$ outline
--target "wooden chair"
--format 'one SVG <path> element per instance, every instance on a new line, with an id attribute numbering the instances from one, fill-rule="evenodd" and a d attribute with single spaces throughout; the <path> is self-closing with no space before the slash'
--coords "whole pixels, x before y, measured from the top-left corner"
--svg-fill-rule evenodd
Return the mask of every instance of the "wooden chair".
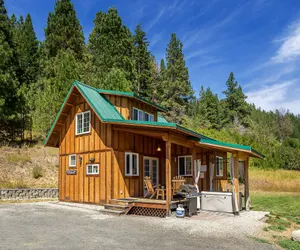
<path id="1" fill-rule="evenodd" d="M 185 180 L 186 181 L 182 176 L 175 176 L 174 178 L 173 176 L 172 183 L 172 195 L 174 195 L 179 191 L 179 187 L 184 184 L 185 184 Z"/>
<path id="2" fill-rule="evenodd" d="M 147 190 L 147 192 L 144 196 L 144 198 L 146 198 L 150 196 L 150 200 L 151 199 L 155 196 L 157 191 L 156 192 L 155 187 L 153 187 L 151 179 L 149 176 L 146 176 L 144 180 L 145 185 Z"/>
<path id="3" fill-rule="evenodd" d="M 223 191 L 229 191 L 228 182 L 227 178 L 226 180 L 220 180 L 221 191 L 225 192 Z"/>
<path id="4" fill-rule="evenodd" d="M 150 177 L 146 176 L 144 180 L 145 185 L 147 190 L 147 192 L 144 196 L 144 198 L 148 198 L 149 197 L 151 199 L 156 196 L 156 198 L 157 200 L 160 196 L 164 201 L 165 195 L 166 190 L 164 189 L 158 188 L 160 187 L 153 186 L 152 182 Z"/>

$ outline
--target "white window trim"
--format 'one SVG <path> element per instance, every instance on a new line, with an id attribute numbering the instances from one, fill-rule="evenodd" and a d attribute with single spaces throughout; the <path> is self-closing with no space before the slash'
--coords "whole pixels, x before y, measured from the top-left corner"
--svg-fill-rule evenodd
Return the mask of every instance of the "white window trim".
<path id="1" fill-rule="evenodd" d="M 216 155 L 216 176 L 219 177 L 223 177 L 224 175 L 224 166 L 223 157 L 217 156 Z M 219 166 L 217 163 L 218 163 L 217 159 L 221 159 L 222 163 L 222 175 L 218 174 L 220 175 L 217 174 L 217 169 Z M 220 174 L 220 170 L 219 168 L 219 172 Z"/>
<path id="2" fill-rule="evenodd" d="M 139 154 L 130 152 L 125 152 L 125 176 L 139 176 Z M 137 174 L 132 174 L 133 170 L 132 161 L 132 156 L 135 155 L 137 156 Z M 130 155 L 130 160 L 129 158 L 130 164 L 130 173 L 126 173 L 127 161 L 127 155 Z"/>
<path id="3" fill-rule="evenodd" d="M 77 159 L 76 158 L 76 154 L 72 154 L 70 155 L 69 156 L 69 167 L 76 167 Z M 75 156 L 75 163 L 73 166 L 71 163 L 72 161 L 71 160 L 72 156 Z"/>
<path id="4" fill-rule="evenodd" d="M 87 111 L 76 114 L 75 129 L 75 135 L 79 135 L 86 134 L 90 133 L 91 127 L 91 111 L 89 110 Z M 85 132 L 79 133 L 77 131 L 78 115 L 82 115 L 83 117 L 82 122 L 82 126 L 83 128 L 84 119 L 84 115 L 85 113 L 89 113 L 89 130 Z"/>
<path id="5" fill-rule="evenodd" d="M 86 167 L 86 175 L 99 175 L 99 164 L 87 164 Z M 92 166 L 92 170 L 93 168 L 93 166 L 97 166 L 98 168 L 98 172 L 96 173 L 88 173 L 88 166 Z"/>
<path id="6" fill-rule="evenodd" d="M 183 156 L 178 156 L 178 176 L 193 176 L 193 162 L 192 155 L 187 155 Z M 179 166 L 180 162 L 179 159 L 182 158 L 187 159 L 185 158 L 190 157 L 191 159 L 191 165 L 192 163 L 191 170 L 191 174 L 186 174 L 186 159 L 184 162 L 184 170 L 185 174 L 183 175 L 180 174 L 180 164 Z"/>
<path id="7" fill-rule="evenodd" d="M 153 122 L 154 120 L 154 114 L 149 113 L 137 108 L 133 107 L 132 120 L 134 120 L 134 113 L 135 109 L 138 113 L 141 112 L 142 112 L 142 120 L 137 120 L 140 121 L 146 121 L 145 118 L 145 114 L 149 114 L 148 115 L 153 117 Z M 139 119 L 139 114 L 138 117 Z"/>

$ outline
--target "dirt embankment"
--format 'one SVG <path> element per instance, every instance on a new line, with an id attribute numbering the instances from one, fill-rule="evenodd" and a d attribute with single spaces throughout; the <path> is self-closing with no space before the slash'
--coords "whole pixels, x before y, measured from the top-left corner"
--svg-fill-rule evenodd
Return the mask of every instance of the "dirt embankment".
<path id="1" fill-rule="evenodd" d="M 44 188 L 49 187 L 57 187 L 58 171 L 58 149 L 52 148 L 45 148 L 42 146 L 36 146 L 32 147 L 15 148 L 7 147 L 0 147 L 0 188 L 19 188 L 40 187 Z"/>

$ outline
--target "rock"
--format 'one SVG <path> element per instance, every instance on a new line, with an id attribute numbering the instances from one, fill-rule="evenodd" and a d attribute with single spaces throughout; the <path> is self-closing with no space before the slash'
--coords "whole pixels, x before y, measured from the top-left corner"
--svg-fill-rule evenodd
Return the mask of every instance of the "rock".
<path id="1" fill-rule="evenodd" d="M 295 241 L 299 241 L 300 243 L 300 230 L 295 230 L 297 231 L 293 231 L 292 234 L 292 239 Z"/>

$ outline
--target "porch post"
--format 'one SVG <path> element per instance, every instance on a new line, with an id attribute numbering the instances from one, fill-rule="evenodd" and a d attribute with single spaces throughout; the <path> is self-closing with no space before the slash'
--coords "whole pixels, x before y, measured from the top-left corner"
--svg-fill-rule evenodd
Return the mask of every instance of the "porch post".
<path id="1" fill-rule="evenodd" d="M 239 161 L 238 154 L 237 152 L 234 156 L 234 184 L 235 192 L 236 198 L 235 196 L 237 203 L 237 208 L 239 209 L 240 205 L 239 207 L 240 202 L 239 201 Z M 238 212 L 240 211 L 235 211 Z"/>
<path id="2" fill-rule="evenodd" d="M 192 166 L 193 176 L 194 180 L 195 180 L 197 173 L 195 170 L 197 169 L 195 167 L 196 163 L 195 165 L 196 155 L 196 149 L 195 145 L 192 149 Z"/>
<path id="3" fill-rule="evenodd" d="M 245 207 L 246 211 L 249 211 L 251 206 L 250 196 L 249 187 L 249 157 L 246 157 L 244 165 L 244 171 L 245 187 L 245 192 L 244 196 L 245 202 Z"/>
<path id="4" fill-rule="evenodd" d="M 166 208 L 167 216 L 169 216 L 171 215 L 170 211 L 170 207 L 172 196 L 172 188 L 171 181 L 172 183 L 171 176 L 171 144 L 170 140 L 167 140 L 165 144 L 166 144 Z"/>

